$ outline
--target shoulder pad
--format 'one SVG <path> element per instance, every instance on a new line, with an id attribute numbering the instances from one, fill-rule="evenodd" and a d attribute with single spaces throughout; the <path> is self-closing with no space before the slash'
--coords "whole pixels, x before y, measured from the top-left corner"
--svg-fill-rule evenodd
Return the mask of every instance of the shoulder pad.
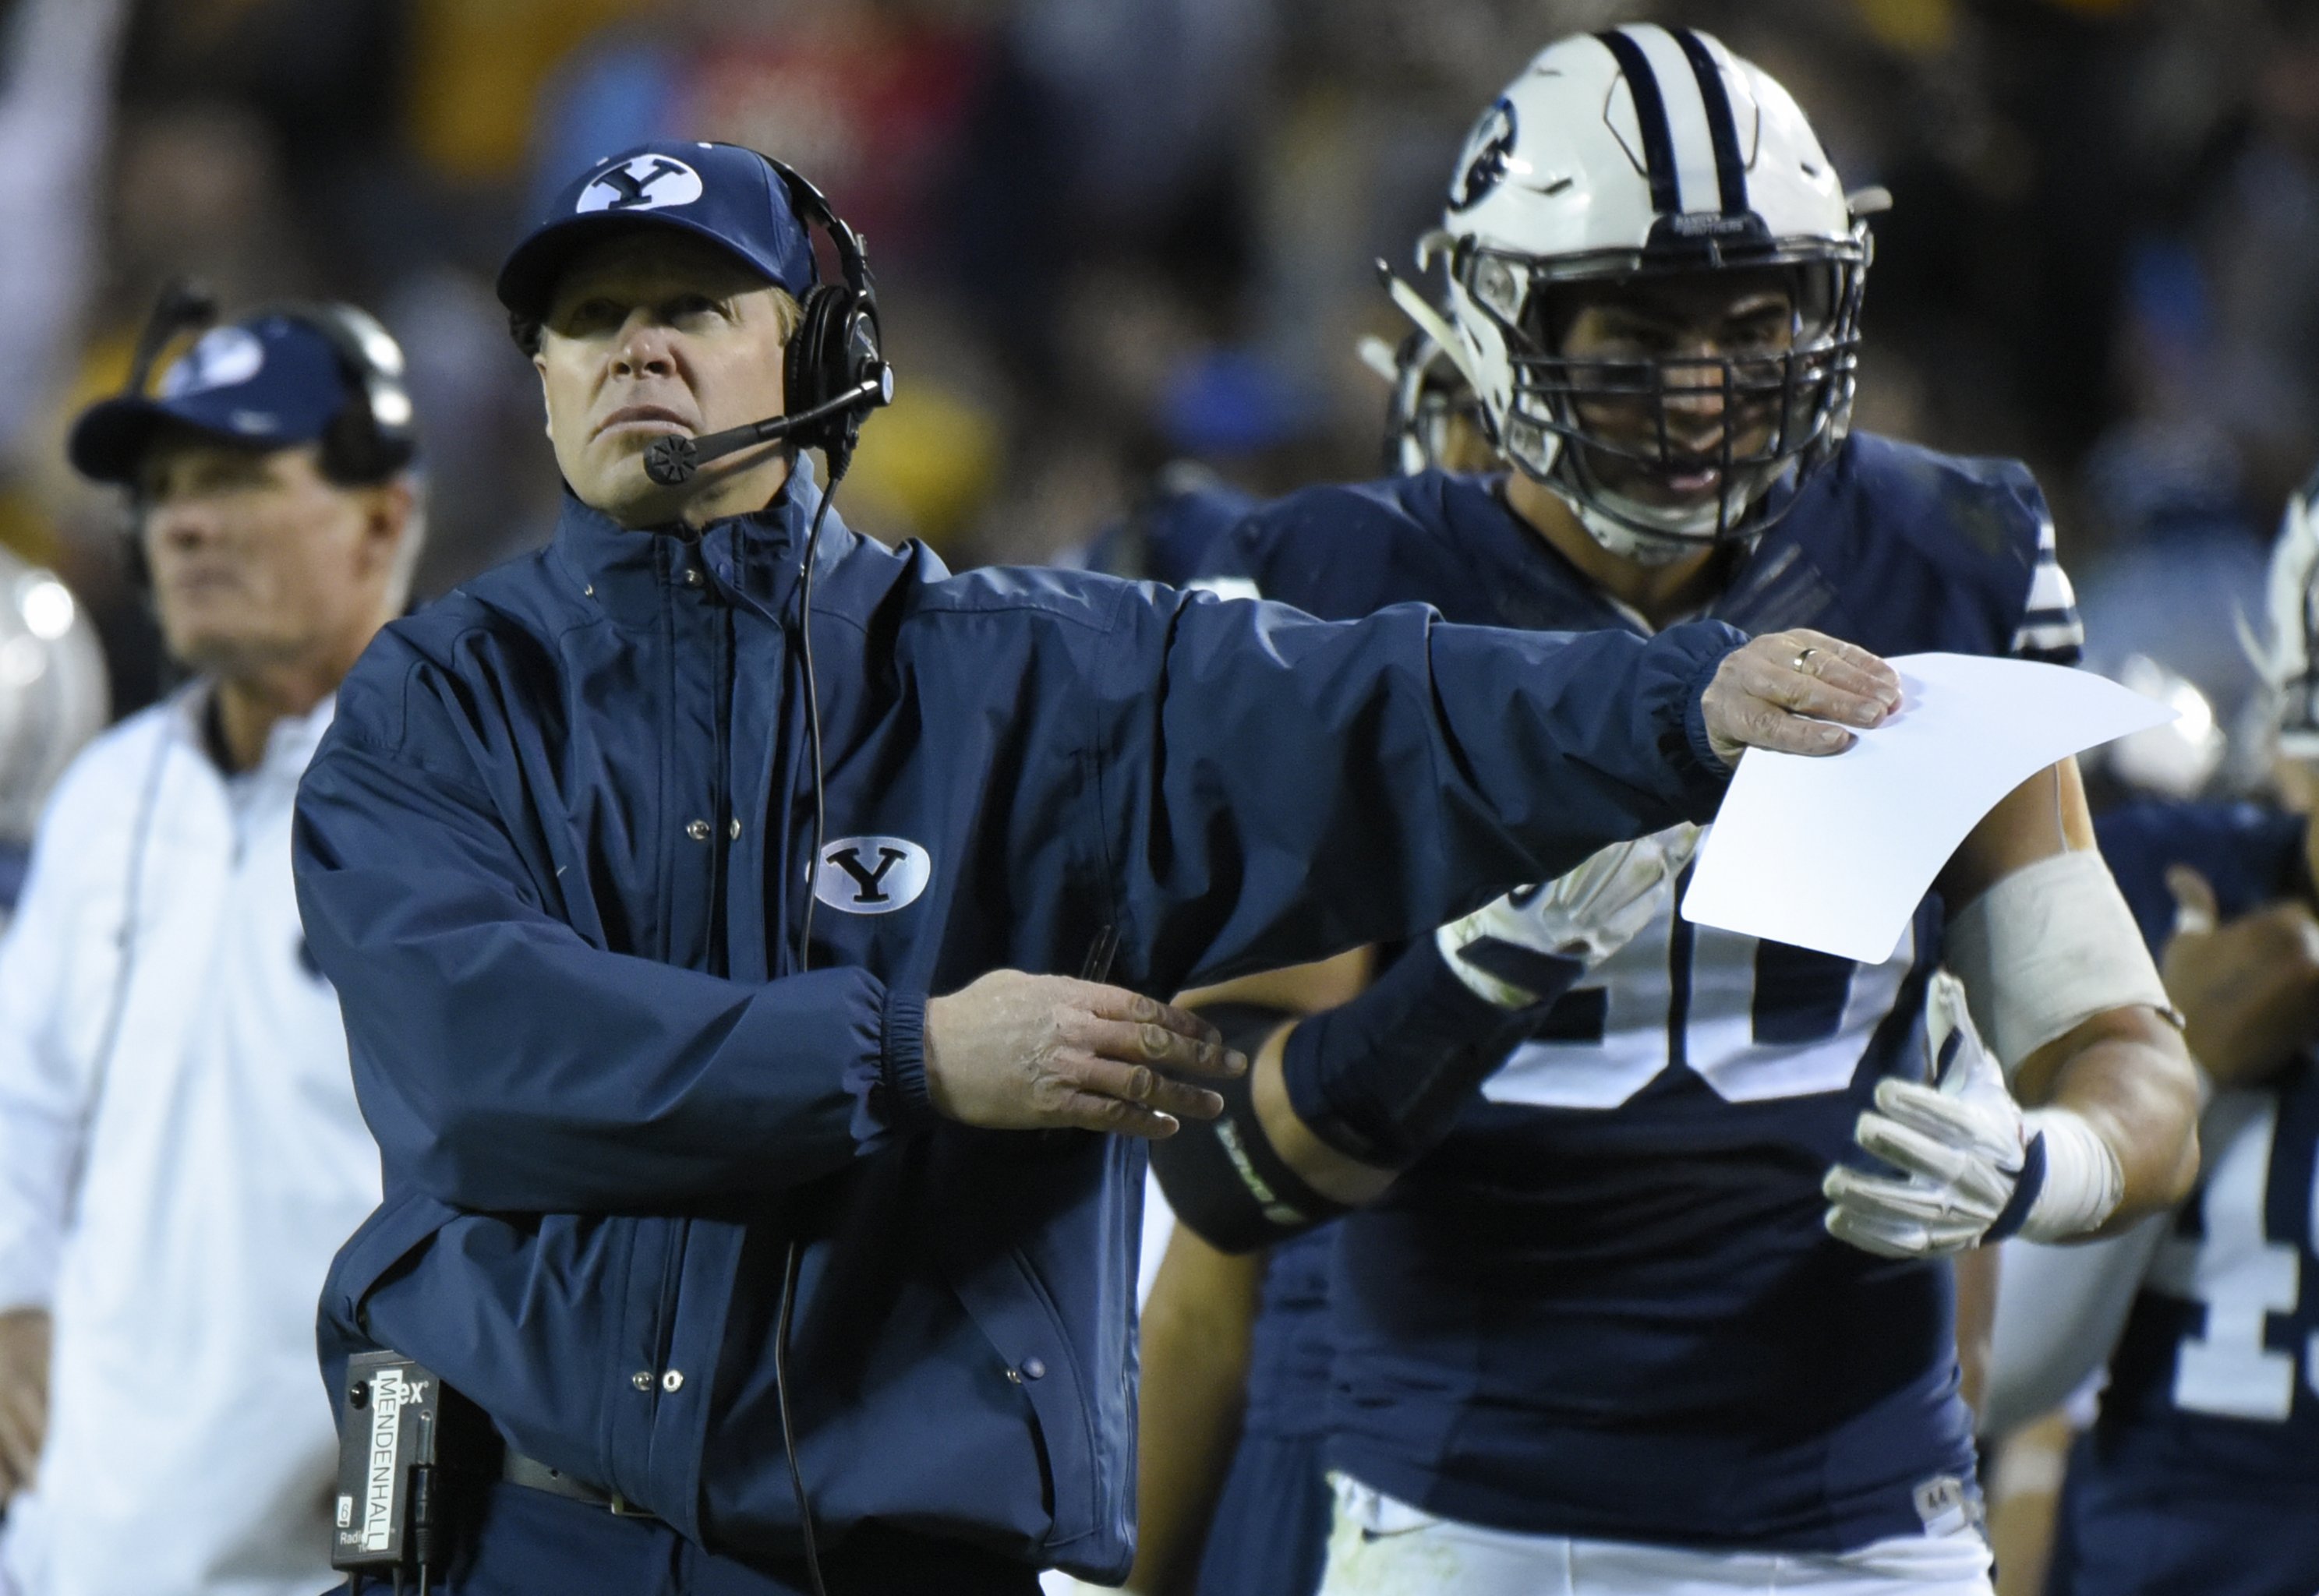
<path id="1" fill-rule="evenodd" d="M 2026 573 L 2034 565 L 2041 542 L 2051 539 L 2051 518 L 2044 497 L 2026 465 L 2015 459 L 1954 455 L 1872 435 L 1855 434 L 1847 445 L 1850 486 L 1872 509 L 1879 530 L 1908 537 L 1933 559 L 1968 566 L 1983 561 L 1995 570 Z"/>
<path id="2" fill-rule="evenodd" d="M 1488 491 L 1478 480 L 1430 471 L 1360 483 L 1317 485 L 1258 508 L 1213 547 L 1202 565 L 1203 577 L 1240 577 L 1253 581 L 1264 597 L 1289 603 L 1324 618 L 1357 617 L 1410 596 L 1410 562 L 1437 558 L 1452 548 L 1451 521 L 1466 497 Z"/>
<path id="3" fill-rule="evenodd" d="M 1931 579 L 1971 600 L 1973 611 L 1985 617 L 1985 648 L 2057 663 L 2074 663 L 2083 641 L 2073 593 L 2058 561 L 2053 525 L 2044 496 L 2026 465 L 2014 459 L 1953 455 L 1873 435 L 1854 434 L 1828 480 L 1837 517 L 1889 550 L 1897 546 L 1914 556 L 1913 574 L 1880 570 L 1876 581 Z M 1884 562 L 1863 545 L 1854 551 L 1869 569 L 1883 567 Z"/>

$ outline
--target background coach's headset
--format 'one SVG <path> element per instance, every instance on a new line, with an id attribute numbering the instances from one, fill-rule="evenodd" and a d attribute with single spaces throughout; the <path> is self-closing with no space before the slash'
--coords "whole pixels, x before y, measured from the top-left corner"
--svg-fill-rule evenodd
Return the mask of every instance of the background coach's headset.
<path id="1" fill-rule="evenodd" d="M 288 301 L 259 305 L 242 319 L 248 321 L 276 316 L 291 319 L 324 337 L 337 356 L 342 383 L 361 402 L 343 410 L 321 439 L 321 465 L 326 476 L 343 485 L 380 482 L 410 464 L 416 454 L 413 408 L 405 382 L 405 359 L 400 345 L 373 316 L 346 302 Z M 138 338 L 122 398 L 145 398 L 155 365 L 170 344 L 186 331 L 207 329 L 218 320 L 217 298 L 204 287 L 184 278 L 167 284 Z"/>
<path id="2" fill-rule="evenodd" d="M 411 465 L 417 453 L 413 406 L 406 385 L 404 352 L 382 324 L 367 313 L 346 302 L 290 301 L 257 306 L 244 320 L 278 316 L 293 320 L 325 338 L 337 357 L 339 378 L 350 399 L 320 439 L 320 467 L 327 479 L 344 487 L 382 482 Z M 153 368 L 172 343 L 187 332 L 210 329 L 219 319 L 217 297 L 206 286 L 180 277 L 166 284 L 140 331 L 120 398 L 148 398 Z M 128 491 L 131 515 L 126 530 L 124 564 L 131 584 L 139 592 L 150 592 L 150 574 L 139 523 L 142 485 L 131 483 Z"/>

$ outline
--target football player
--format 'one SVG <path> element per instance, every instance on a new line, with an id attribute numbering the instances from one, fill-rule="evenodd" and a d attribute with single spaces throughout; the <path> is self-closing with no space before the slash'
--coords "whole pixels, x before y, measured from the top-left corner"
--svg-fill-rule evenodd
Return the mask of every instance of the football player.
<path id="1" fill-rule="evenodd" d="M 2272 564 L 2266 671 L 2277 707 L 2276 799 L 2258 804 L 2143 803 L 2104 816 L 2101 845 L 2186 1016 L 2188 1041 L 2215 1089 L 2201 1122 L 2207 1168 L 2180 1210 L 2134 1235 L 2086 1249 L 2006 1248 L 1990 1421 L 1995 1429 L 2056 1402 L 2107 1360 L 2098 1420 L 2074 1449 L 2063 1490 L 2051 1591 L 2056 1596 L 2143 1596 L 2195 1589 L 2207 1596 L 2307 1596 L 2319 1583 L 2319 480 L 2291 505 Z"/>
<path id="2" fill-rule="evenodd" d="M 1362 996 L 1322 1015 L 1269 1025 L 1245 1089 L 1211 1129 L 1169 1142 L 1155 1163 L 1183 1220 L 1224 1249 L 1260 1246 L 1340 1214 L 1329 1286 L 1332 1364 L 1327 1458 L 1340 1479 L 1324 1590 L 1475 1592 L 1780 1589 L 1967 1595 L 1988 1591 L 1968 1416 L 1959 1397 L 1948 1256 L 2003 1236 L 2089 1237 L 2177 1200 L 2195 1173 L 2195 1081 L 2153 966 L 2097 852 L 2074 764 L 2065 762 L 2009 794 L 1968 837 L 1890 959 L 1866 966 L 1690 924 L 1665 899 L 1653 923 L 1557 998 L 1572 956 L 1509 897 L 1391 957 Z M 1656 627 L 1704 612 L 1759 633 L 1808 624 L 1890 655 L 1936 649 L 2069 662 L 2080 637 L 2042 495 L 2017 463 L 1959 459 L 1848 431 L 1869 232 L 1791 97 L 1707 34 L 1637 24 L 1549 46 L 1480 120 L 1454 172 L 1443 228 L 1421 253 L 1446 266 L 1449 317 L 1428 329 L 1467 376 L 1511 473 L 1484 478 L 1438 473 L 1295 495 L 1251 517 L 1211 553 L 1213 584 L 1338 617 L 1421 600 L 1453 618 L 1535 628 Z M 1958 1004 L 1926 1003 L 1942 958 L 1964 981 Z M 1974 1068 L 1966 1003 L 2003 1076 Z"/>

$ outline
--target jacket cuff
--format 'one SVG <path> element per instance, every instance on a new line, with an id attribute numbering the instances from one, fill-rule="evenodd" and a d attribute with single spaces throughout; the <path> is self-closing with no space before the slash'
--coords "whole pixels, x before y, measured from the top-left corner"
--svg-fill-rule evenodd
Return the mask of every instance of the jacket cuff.
<path id="1" fill-rule="evenodd" d="M 1697 655 L 1683 681 L 1683 726 L 1681 772 L 1687 794 L 1707 798 L 1708 815 L 1693 814 L 1693 819 L 1710 818 L 1734 771 L 1715 751 L 1705 720 L 1702 696 L 1726 658 L 1747 642 L 1746 636 L 1724 623 L 1693 623 L 1678 629 L 1699 634 L 1697 642 L 1703 651 Z"/>
<path id="2" fill-rule="evenodd" d="M 907 1130 L 930 1123 L 934 1117 L 925 1058 L 925 994 L 889 988 L 884 1003 L 880 1064 L 880 1085 L 888 1122 L 895 1130 Z"/>

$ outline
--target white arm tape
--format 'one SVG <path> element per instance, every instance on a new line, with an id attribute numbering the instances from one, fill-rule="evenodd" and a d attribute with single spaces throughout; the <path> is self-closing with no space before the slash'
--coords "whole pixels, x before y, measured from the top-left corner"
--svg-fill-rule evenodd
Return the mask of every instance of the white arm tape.
<path id="1" fill-rule="evenodd" d="M 2101 858 L 2090 851 L 2067 850 L 2007 875 L 1948 920 L 1945 962 L 1965 984 L 1968 1005 L 1978 1028 L 2011 1078 L 2027 1056 L 2098 1013 L 2140 1004 L 2168 1011 L 2171 1005 L 2130 911 Z"/>
<path id="2" fill-rule="evenodd" d="M 2044 1182 L 2020 1229 L 2019 1236 L 2035 1242 L 2057 1242 L 2088 1235 L 2104 1224 L 2124 1199 L 2125 1180 L 2122 1164 L 2115 1150 L 2080 1114 L 2064 1105 L 2033 1110 L 2023 1116 L 2026 1132 L 2044 1139 L 2046 1163 Z"/>

